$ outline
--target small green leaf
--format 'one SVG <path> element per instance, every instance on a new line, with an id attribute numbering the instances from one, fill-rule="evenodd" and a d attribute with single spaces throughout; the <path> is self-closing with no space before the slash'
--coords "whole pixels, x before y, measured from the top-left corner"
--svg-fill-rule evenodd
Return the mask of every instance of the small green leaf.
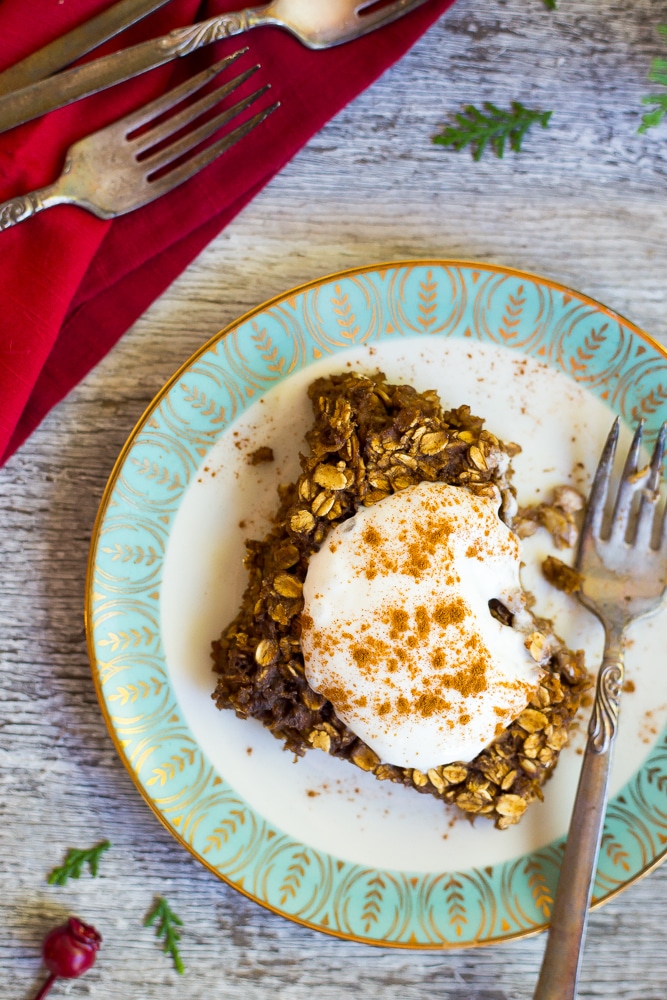
<path id="1" fill-rule="evenodd" d="M 651 95 L 653 96 L 643 99 L 643 103 L 654 103 L 658 105 L 653 111 L 645 113 L 642 117 L 642 123 L 637 130 L 641 134 L 647 132 L 649 128 L 657 127 L 667 113 L 667 96 Z"/>
<path id="2" fill-rule="evenodd" d="M 164 938 L 163 950 L 165 954 L 170 954 L 177 972 L 183 974 L 185 969 L 178 950 L 178 943 L 180 939 L 180 934 L 177 928 L 183 926 L 181 919 L 171 910 L 166 899 L 158 897 L 154 906 L 144 920 L 144 927 L 151 927 L 157 920 L 156 936 Z"/>
<path id="3" fill-rule="evenodd" d="M 548 125 L 552 112 L 527 109 L 519 102 L 512 102 L 511 111 L 505 111 L 489 102 L 485 102 L 482 111 L 472 105 L 465 106 L 463 113 L 459 113 L 454 116 L 455 123 L 446 127 L 442 133 L 433 137 L 434 143 L 450 147 L 458 151 L 469 145 L 473 156 L 476 161 L 480 159 L 489 144 L 498 158 L 503 158 L 507 141 L 512 151 L 519 152 L 526 133 L 532 125 L 539 124 L 545 129 Z"/>
<path id="4" fill-rule="evenodd" d="M 106 840 L 91 848 L 87 849 L 70 849 L 65 858 L 63 865 L 53 869 L 47 877 L 48 884 L 65 885 L 69 878 L 80 878 L 84 865 L 88 864 L 89 870 L 92 876 L 97 876 L 100 856 L 111 847 L 110 841 Z"/>
<path id="5" fill-rule="evenodd" d="M 556 0 L 543 0 L 544 6 L 549 10 L 556 10 L 557 8 Z"/>
<path id="6" fill-rule="evenodd" d="M 664 86 L 667 86 L 667 60 L 659 58 L 657 58 L 652 61 L 650 70 L 647 78 L 652 82 L 656 82 Z"/>
<path id="7" fill-rule="evenodd" d="M 648 105 L 654 105 L 653 110 L 645 113 L 642 117 L 642 122 L 638 129 L 638 133 L 644 133 L 660 124 L 667 113 L 667 92 L 663 94 L 651 94 L 641 99 L 642 103 Z M 657 58 L 652 60 L 648 75 L 648 81 L 667 87 L 667 59 Z M 667 25 L 659 25 L 657 31 L 667 38 Z"/>

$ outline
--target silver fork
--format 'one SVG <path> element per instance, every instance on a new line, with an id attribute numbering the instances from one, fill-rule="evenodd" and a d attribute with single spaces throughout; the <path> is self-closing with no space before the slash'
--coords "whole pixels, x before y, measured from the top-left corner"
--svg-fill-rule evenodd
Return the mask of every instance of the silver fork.
<path id="1" fill-rule="evenodd" d="M 605 630 L 605 642 L 584 758 L 569 830 L 544 958 L 533 1000 L 571 1000 L 575 997 L 587 917 L 595 874 L 606 807 L 612 748 L 616 734 L 620 695 L 624 674 L 623 640 L 626 629 L 632 622 L 658 611 L 664 599 L 667 585 L 667 526 L 665 517 L 656 525 L 656 511 L 660 498 L 660 484 L 667 432 L 667 423 L 661 426 L 649 465 L 640 468 L 639 461 L 643 432 L 642 424 L 637 428 L 625 464 L 611 518 L 606 512 L 611 474 L 619 433 L 619 422 L 617 418 L 607 439 L 593 482 L 575 564 L 582 578 L 579 601 L 599 618 Z"/>
<path id="2" fill-rule="evenodd" d="M 129 79 L 174 59 L 184 56 L 208 44 L 265 25 L 279 27 L 288 31 L 309 49 L 323 49 L 351 41 L 388 24 L 423 4 L 426 0 L 290 0 L 273 0 L 268 4 L 219 15 L 204 21 L 173 30 L 169 33 L 62 72 L 46 80 L 41 80 L 13 93 L 0 96 L 0 132 Z"/>
<path id="3" fill-rule="evenodd" d="M 253 66 L 225 84 L 208 93 L 148 130 L 144 129 L 197 93 L 248 49 L 242 49 L 176 87 L 148 105 L 75 143 L 69 148 L 62 174 L 54 184 L 0 203 L 0 230 L 6 229 L 49 207 L 66 203 L 78 205 L 103 219 L 111 219 L 148 204 L 192 177 L 252 130 L 278 107 L 277 103 L 260 111 L 213 143 L 183 160 L 189 153 L 248 108 L 270 88 L 266 85 L 189 131 L 183 131 L 243 84 L 260 66 Z M 166 169 L 178 160 L 172 170 Z M 165 146 L 172 136 L 177 137 Z"/>

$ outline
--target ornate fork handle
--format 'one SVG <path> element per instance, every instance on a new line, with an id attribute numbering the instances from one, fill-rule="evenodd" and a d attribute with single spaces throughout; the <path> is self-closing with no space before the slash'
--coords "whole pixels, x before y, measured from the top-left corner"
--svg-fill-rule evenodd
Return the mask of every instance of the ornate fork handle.
<path id="1" fill-rule="evenodd" d="M 181 57 L 187 55 L 203 46 L 246 31 L 261 24 L 269 23 L 268 19 L 262 14 L 261 8 L 255 10 L 250 8 L 241 12 L 219 15 L 200 23 L 172 30 L 163 40 L 164 49 L 175 56 Z"/>
<path id="2" fill-rule="evenodd" d="M 598 676 L 596 686 L 596 694 L 591 718 L 589 723 L 587 753 L 598 754 L 609 753 L 617 730 L 621 688 L 623 682 L 624 668 L 622 648 L 613 648 L 608 642 Z"/>
<path id="3" fill-rule="evenodd" d="M 17 196 L 0 204 L 0 231 L 3 231 L 33 216 L 48 207 L 69 201 L 68 197 L 57 195 L 55 184 L 26 194 Z"/>
<path id="4" fill-rule="evenodd" d="M 37 191 L 26 195 L 22 195 L 8 200 L 0 204 L 0 231 L 7 229 L 32 216 L 45 207 L 38 195 Z"/>
<path id="5" fill-rule="evenodd" d="M 616 734 L 620 695 L 624 672 L 622 639 L 624 629 L 611 629 L 607 631 L 603 661 L 597 677 L 595 700 L 588 731 L 588 738 L 566 845 L 544 958 L 534 1000 L 571 1000 L 575 997 L 582 950 L 581 946 L 586 924 L 595 876 L 605 814 L 612 750 Z"/>

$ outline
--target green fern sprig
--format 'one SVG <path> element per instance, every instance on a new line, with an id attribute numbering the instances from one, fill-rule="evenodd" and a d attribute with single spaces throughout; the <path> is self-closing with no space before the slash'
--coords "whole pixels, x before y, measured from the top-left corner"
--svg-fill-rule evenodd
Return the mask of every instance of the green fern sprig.
<path id="1" fill-rule="evenodd" d="M 157 938 L 164 937 L 164 943 L 163 950 L 165 954 L 170 954 L 177 972 L 183 974 L 185 969 L 178 950 L 178 943 L 180 939 L 180 933 L 177 928 L 183 926 L 183 922 L 170 908 L 166 899 L 161 897 L 156 900 L 155 905 L 144 920 L 144 927 L 151 927 L 157 920 L 156 933 Z"/>
<path id="2" fill-rule="evenodd" d="M 467 105 L 463 112 L 455 115 L 455 124 L 446 127 L 443 132 L 432 139 L 434 143 L 451 147 L 458 151 L 470 145 L 475 160 L 480 160 L 487 146 L 491 147 L 499 158 L 503 157 L 507 141 L 512 151 L 519 152 L 524 137 L 529 128 L 536 123 L 546 128 L 553 112 L 528 109 L 519 102 L 513 101 L 510 111 L 505 111 L 489 102 L 484 102 L 482 111 L 472 105 Z"/>
<path id="3" fill-rule="evenodd" d="M 63 865 L 53 869 L 47 877 L 48 884 L 65 885 L 69 878 L 80 878 L 84 865 L 88 864 L 91 875 L 97 876 L 100 856 L 111 847 L 110 841 L 106 840 L 91 848 L 87 849 L 70 849 L 65 858 Z"/>
<path id="4" fill-rule="evenodd" d="M 655 105 L 653 110 L 645 113 L 642 117 L 642 123 L 638 129 L 638 133 L 645 133 L 648 129 L 659 125 L 667 112 L 667 92 L 648 95 L 642 99 L 642 103 L 648 105 Z M 652 82 L 667 87 L 667 59 L 657 58 L 652 60 L 648 78 Z M 667 25 L 660 25 L 657 30 L 663 35 L 667 37 Z"/>

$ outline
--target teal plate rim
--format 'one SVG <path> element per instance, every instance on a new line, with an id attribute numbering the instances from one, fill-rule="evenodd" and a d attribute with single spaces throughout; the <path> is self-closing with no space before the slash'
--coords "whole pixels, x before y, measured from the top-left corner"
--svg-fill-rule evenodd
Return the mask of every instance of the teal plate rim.
<path id="1" fill-rule="evenodd" d="M 462 948 L 507 941 L 543 930 L 548 924 L 564 842 L 562 838 L 531 854 L 489 868 L 425 873 L 371 869 L 331 856 L 289 837 L 254 811 L 211 765 L 188 728 L 172 690 L 160 638 L 159 607 L 161 571 L 172 521 L 193 476 L 211 447 L 245 408 L 273 385 L 321 357 L 387 336 L 388 315 L 390 332 L 406 336 L 472 337 L 537 357 L 587 388 L 629 423 L 643 415 L 649 438 L 656 433 L 667 399 L 667 351 L 644 331 L 598 302 L 557 282 L 512 268 L 471 261 L 428 259 L 382 263 L 348 269 L 305 283 L 255 307 L 211 338 L 168 380 L 136 424 L 112 469 L 93 529 L 86 581 L 85 624 L 93 681 L 112 741 L 141 795 L 172 835 L 214 874 L 266 908 L 300 924 L 339 937 L 368 944 L 419 949 Z M 667 733 L 661 734 L 638 771 L 609 803 L 593 899 L 597 907 L 656 867 L 667 855 Z"/>

